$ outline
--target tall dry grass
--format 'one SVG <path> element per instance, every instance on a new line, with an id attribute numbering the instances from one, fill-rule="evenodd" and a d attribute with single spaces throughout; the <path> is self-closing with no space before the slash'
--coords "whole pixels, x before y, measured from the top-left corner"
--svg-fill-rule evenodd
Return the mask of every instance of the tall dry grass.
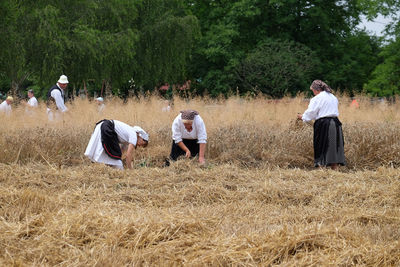
<path id="1" fill-rule="evenodd" d="M 275 101 L 260 98 L 251 100 L 232 98 L 225 100 L 196 99 L 189 101 L 176 98 L 172 112 L 161 112 L 163 101 L 155 97 L 123 103 L 119 100 L 109 101 L 104 114 L 98 114 L 95 105 L 81 99 L 69 105 L 71 111 L 60 121 L 48 122 L 43 105 L 34 117 L 27 116 L 23 109 L 14 108 L 12 117 L 1 117 L 0 160 L 0 265 L 5 266 L 224 266 L 398 266 L 400 262 L 400 171 L 395 168 L 398 163 L 398 104 L 372 103 L 366 98 L 359 98 L 360 109 L 351 109 L 349 99 L 342 96 L 340 109 L 345 138 L 345 149 L 348 165 L 342 172 L 313 168 L 312 126 L 295 123 L 296 113 L 304 111 L 309 103 L 300 98 Z M 150 133 L 150 146 L 136 151 L 135 170 L 119 171 L 100 164 L 92 164 L 82 155 L 96 122 L 102 118 L 116 119 L 141 126 Z M 207 167 L 200 168 L 193 159 L 179 161 L 166 168 L 160 168 L 169 151 L 171 143 L 170 123 L 182 108 L 197 109 L 204 119 L 208 130 Z"/>
<path id="2" fill-rule="evenodd" d="M 108 102 L 104 114 L 98 114 L 95 104 L 80 99 L 69 105 L 70 111 L 58 122 L 48 122 L 43 105 L 33 117 L 27 116 L 23 109 L 15 108 L 11 117 L 2 117 L 3 126 L 0 130 L 0 148 L 5 152 L 0 155 L 0 162 L 9 163 L 45 162 L 52 165 L 65 165 L 88 164 L 83 154 L 96 122 L 104 118 L 120 120 L 129 124 L 141 126 L 150 133 L 150 145 L 148 149 L 137 152 L 136 163 L 149 166 L 161 166 L 169 153 L 171 142 L 171 123 L 180 110 L 190 108 L 198 110 L 206 123 L 208 138 L 206 157 L 209 162 L 214 164 L 225 163 L 233 163 L 247 166 L 290 167 L 307 168 L 313 166 L 312 126 L 295 122 L 297 112 L 302 112 L 307 108 L 308 102 L 299 97 L 294 99 L 288 98 L 277 101 L 261 98 L 248 100 L 234 97 L 227 100 L 199 99 L 187 100 L 176 98 L 171 112 L 161 112 L 163 101 L 155 96 L 138 100 L 129 100 L 126 104 L 117 99 Z M 360 109 L 350 108 L 350 99 L 343 96 L 340 100 L 340 118 L 343 124 L 345 143 L 345 153 L 349 169 L 375 169 L 380 166 L 398 166 L 400 149 L 399 142 L 400 133 L 399 104 L 373 103 L 367 98 L 359 97 Z"/>

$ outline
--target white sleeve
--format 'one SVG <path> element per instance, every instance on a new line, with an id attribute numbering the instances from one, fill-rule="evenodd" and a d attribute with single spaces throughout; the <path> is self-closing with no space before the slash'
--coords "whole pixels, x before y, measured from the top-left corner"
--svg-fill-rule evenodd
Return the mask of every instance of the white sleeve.
<path id="1" fill-rule="evenodd" d="M 172 124 L 172 139 L 176 142 L 174 143 L 178 143 L 182 141 L 182 136 L 181 127 L 180 123 L 182 123 L 180 119 L 180 113 L 174 120 Z"/>
<path id="2" fill-rule="evenodd" d="M 51 95 L 55 100 L 57 108 L 61 111 L 64 112 L 68 110 L 66 106 L 64 104 L 64 99 L 63 99 L 59 90 L 55 89 L 56 90 L 52 90 Z"/>
<path id="3" fill-rule="evenodd" d="M 199 116 L 201 115 L 196 115 L 198 116 L 195 116 L 194 122 L 196 126 L 197 131 L 197 135 L 198 143 L 207 143 L 207 137 L 206 128 L 203 119 Z"/>
<path id="4" fill-rule="evenodd" d="M 129 133 L 129 138 L 128 143 L 133 144 L 135 147 L 137 144 L 137 132 L 132 130 Z"/>
<path id="5" fill-rule="evenodd" d="M 33 107 L 37 107 L 38 106 L 38 102 L 36 98 L 33 98 L 32 105 Z"/>
<path id="6" fill-rule="evenodd" d="M 305 122 L 308 122 L 313 120 L 317 117 L 318 113 L 318 112 L 320 108 L 318 104 L 318 100 L 317 102 L 315 98 L 312 98 L 310 101 L 309 105 L 307 109 L 302 116 L 302 120 Z"/>

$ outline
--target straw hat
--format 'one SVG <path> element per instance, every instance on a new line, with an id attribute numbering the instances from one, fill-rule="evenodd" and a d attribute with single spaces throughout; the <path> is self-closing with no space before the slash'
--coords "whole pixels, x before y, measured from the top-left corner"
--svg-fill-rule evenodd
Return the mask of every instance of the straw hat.
<path id="1" fill-rule="evenodd" d="M 58 81 L 58 83 L 63 84 L 68 84 L 68 82 L 69 84 L 68 79 L 66 75 L 61 75 Z"/>

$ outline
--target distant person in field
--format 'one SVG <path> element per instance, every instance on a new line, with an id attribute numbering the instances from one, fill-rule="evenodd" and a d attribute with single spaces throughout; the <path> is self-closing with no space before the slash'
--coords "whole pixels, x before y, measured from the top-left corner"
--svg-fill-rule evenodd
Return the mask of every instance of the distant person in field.
<path id="1" fill-rule="evenodd" d="M 205 154 L 207 138 L 206 128 L 203 120 L 197 111 L 193 110 L 183 110 L 174 120 L 172 124 L 172 144 L 170 156 L 166 163 L 167 167 L 169 164 L 169 160 L 176 161 L 179 156 L 184 156 L 187 158 L 192 158 L 197 156 L 200 164 L 205 164 Z"/>
<path id="2" fill-rule="evenodd" d="M 105 106 L 103 97 L 97 97 L 95 100 L 95 101 L 97 105 L 97 109 L 99 113 L 102 113 L 104 110 Z"/>
<path id="3" fill-rule="evenodd" d="M 0 105 L 0 113 L 4 113 L 5 115 L 10 116 L 12 111 L 11 105 L 13 101 L 13 97 L 12 96 L 8 96 L 5 101 L 3 101 Z"/>
<path id="4" fill-rule="evenodd" d="M 47 96 L 47 112 L 49 120 L 59 119 L 60 115 L 64 113 L 68 110 L 64 103 L 65 101 L 65 91 L 68 85 L 68 79 L 66 75 L 61 75 L 59 79 L 56 84 L 49 89 Z"/>
<path id="5" fill-rule="evenodd" d="M 171 111 L 171 107 L 170 102 L 169 100 L 165 100 L 164 102 L 164 106 L 162 108 L 162 112 L 169 112 Z"/>
<path id="6" fill-rule="evenodd" d="M 27 94 L 29 99 L 28 101 L 24 103 L 26 107 L 26 112 L 33 115 L 34 109 L 38 107 L 38 102 L 35 96 L 34 95 L 34 91 L 31 89 L 29 89 Z"/>
<path id="7" fill-rule="evenodd" d="M 27 93 L 29 100 L 27 101 L 27 105 L 31 107 L 38 107 L 38 102 L 35 96 L 34 95 L 34 91 L 31 89 L 29 89 Z"/>
<path id="8" fill-rule="evenodd" d="M 103 120 L 98 122 L 88 144 L 84 155 L 86 156 L 94 162 L 102 163 L 119 169 L 123 169 L 122 154 L 126 154 L 125 162 L 128 169 L 133 169 L 132 162 L 134 151 L 137 147 L 147 147 L 149 140 L 149 135 L 139 126 L 132 126 L 117 120 Z"/>
<path id="9" fill-rule="evenodd" d="M 353 99 L 350 105 L 351 108 L 359 108 L 359 104 L 356 99 Z"/>
<path id="10" fill-rule="evenodd" d="M 307 110 L 302 115 L 298 113 L 298 119 L 308 122 L 315 120 L 314 127 L 314 135 L 313 139 L 314 149 L 314 161 L 315 167 L 329 166 L 333 169 L 337 169 L 339 165 L 345 165 L 344 147 L 344 143 L 342 129 L 342 124 L 338 118 L 339 114 L 338 107 L 338 100 L 332 93 L 332 89 L 327 84 L 320 80 L 314 80 L 311 85 L 310 88 L 315 96 L 311 99 Z"/>

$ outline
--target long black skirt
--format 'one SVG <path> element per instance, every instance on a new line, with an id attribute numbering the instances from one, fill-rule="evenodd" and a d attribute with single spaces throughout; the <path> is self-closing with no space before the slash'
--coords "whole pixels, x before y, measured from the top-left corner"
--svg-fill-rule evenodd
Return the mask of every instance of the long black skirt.
<path id="1" fill-rule="evenodd" d="M 191 157 L 194 157 L 198 155 L 199 153 L 199 148 L 198 139 L 183 139 L 182 141 L 185 145 L 190 151 L 191 153 Z M 178 157 L 186 155 L 186 152 L 179 147 L 175 142 L 176 141 L 172 141 L 172 145 L 171 149 L 170 158 L 171 159 L 175 161 L 179 158 Z"/>
<path id="2" fill-rule="evenodd" d="M 342 129 L 342 124 L 337 117 L 324 117 L 326 118 L 321 118 L 315 121 L 314 126 L 314 136 L 313 140 L 314 146 L 314 163 L 315 167 L 324 166 L 329 166 L 334 164 L 345 165 L 344 146 L 344 141 Z"/>

